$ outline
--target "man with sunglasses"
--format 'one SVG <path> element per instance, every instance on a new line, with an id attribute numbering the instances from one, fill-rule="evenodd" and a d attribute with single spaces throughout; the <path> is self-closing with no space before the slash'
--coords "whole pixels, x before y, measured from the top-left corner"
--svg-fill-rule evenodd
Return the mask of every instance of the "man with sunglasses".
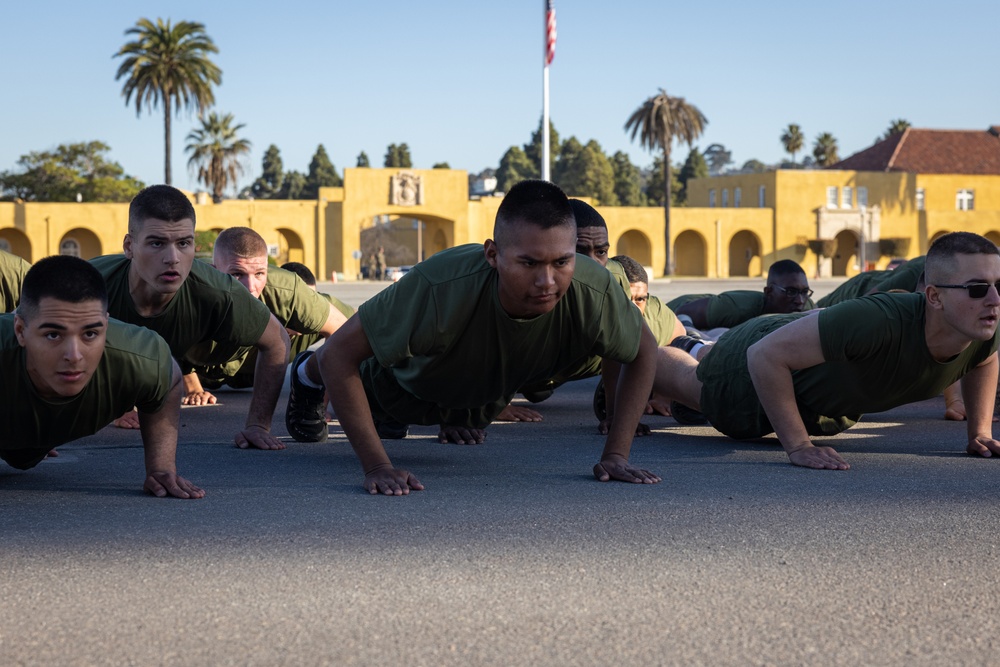
<path id="1" fill-rule="evenodd" d="M 927 287 L 920 293 L 882 293 L 854 299 L 814 313 L 757 318 L 727 332 L 699 364 L 681 350 L 661 349 L 654 387 L 688 406 L 702 411 L 715 428 L 736 439 L 757 438 L 775 432 L 792 464 L 819 469 L 847 470 L 850 466 L 833 448 L 814 446 L 810 436 L 835 435 L 856 423 L 867 412 L 877 412 L 938 396 L 943 389 L 961 378 L 968 414 L 966 452 L 985 457 L 1000 455 L 1000 443 L 992 437 L 992 418 L 998 373 L 997 328 L 1000 312 L 1000 251 L 988 239 L 966 231 L 944 235 L 929 248 L 925 267 Z"/>
<path id="2" fill-rule="evenodd" d="M 816 308 L 810 298 L 814 292 L 809 288 L 808 280 L 801 266 L 792 260 L 779 260 L 770 266 L 765 287 L 762 292 L 747 290 L 734 290 L 715 295 L 702 294 L 682 296 L 669 301 L 666 305 L 684 321 L 689 320 L 691 326 L 701 331 L 719 328 L 731 328 L 752 318 L 767 314 L 783 314 L 800 312 Z"/>

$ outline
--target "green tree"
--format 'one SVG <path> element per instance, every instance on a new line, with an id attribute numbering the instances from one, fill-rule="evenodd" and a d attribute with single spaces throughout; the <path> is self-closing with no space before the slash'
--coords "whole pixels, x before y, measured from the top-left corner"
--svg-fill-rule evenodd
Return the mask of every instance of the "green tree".
<path id="1" fill-rule="evenodd" d="M 792 123 L 782 133 L 780 140 L 786 152 L 791 153 L 793 165 L 795 162 L 795 156 L 803 147 L 805 139 L 803 134 L 799 125 Z"/>
<path id="2" fill-rule="evenodd" d="M 679 171 L 676 180 L 679 186 L 675 200 L 681 205 L 686 205 L 687 201 L 687 186 L 689 181 L 694 178 L 705 178 L 709 177 L 709 166 L 703 154 L 696 147 L 691 149 L 685 162 Z"/>
<path id="3" fill-rule="evenodd" d="M 82 143 L 60 145 L 51 151 L 32 152 L 21 156 L 17 163 L 21 171 L 17 172 L 9 171 L 0 172 L 0 199 L 20 199 L 26 201 L 51 202 L 68 202 L 77 201 L 78 195 L 83 202 L 128 202 L 145 186 L 142 182 L 124 173 L 124 169 L 117 163 L 108 160 L 106 154 L 110 150 L 109 146 L 99 141 Z"/>
<path id="4" fill-rule="evenodd" d="M 233 125 L 233 114 L 220 115 L 212 111 L 208 116 L 201 118 L 201 127 L 194 129 L 187 137 L 188 144 L 185 149 L 190 155 L 188 166 L 191 171 L 197 170 L 197 179 L 211 191 L 214 203 L 222 202 L 224 190 L 231 184 L 235 187 L 237 179 L 244 172 L 243 159 L 251 151 L 251 141 L 237 136 L 244 124 Z"/>
<path id="5" fill-rule="evenodd" d="M 403 143 L 398 145 L 392 143 L 388 146 L 384 164 L 385 168 L 412 168 L 412 161 L 407 143 Z"/>
<path id="6" fill-rule="evenodd" d="M 306 186 L 306 176 L 300 172 L 293 170 L 286 173 L 283 182 L 282 189 L 276 199 L 304 199 L 303 192 Z"/>
<path id="7" fill-rule="evenodd" d="M 542 120 L 540 119 L 537 129 L 533 132 L 529 143 L 524 144 L 523 149 L 529 161 L 533 166 L 536 174 L 541 175 L 542 155 Z M 561 146 L 558 134 L 550 118 L 549 129 L 550 127 L 550 174 L 555 174 L 555 164 L 559 157 L 561 152 Z"/>
<path id="8" fill-rule="evenodd" d="M 744 173 L 764 173 L 769 171 L 769 167 L 762 162 L 756 159 L 750 159 L 743 164 L 740 171 Z"/>
<path id="9" fill-rule="evenodd" d="M 432 169 L 451 169 L 451 168 L 448 162 L 438 162 L 440 163 L 435 163 L 432 167 Z"/>
<path id="10" fill-rule="evenodd" d="M 814 143 L 812 152 L 817 164 L 822 167 L 827 167 L 839 161 L 837 141 L 831 133 L 823 133 L 818 135 Z"/>
<path id="11" fill-rule="evenodd" d="M 611 164 L 614 175 L 614 190 L 621 206 L 643 206 L 647 205 L 647 199 L 642 189 L 641 174 L 640 169 L 632 163 L 628 155 L 622 151 L 617 151 L 611 158 Z"/>
<path id="12" fill-rule="evenodd" d="M 158 18 L 155 24 L 143 17 L 125 35 L 134 35 L 136 39 L 125 44 L 113 57 L 124 57 L 116 75 L 116 79 L 126 78 L 121 92 L 128 106 L 134 94 L 137 116 L 141 115 L 142 107 L 152 111 L 162 104 L 164 109 L 165 183 L 171 185 L 171 119 L 174 111 L 195 108 L 200 113 L 214 104 L 213 85 L 221 84 L 221 71 L 208 56 L 219 51 L 200 23 L 183 21 L 173 25 Z"/>
<path id="13" fill-rule="evenodd" d="M 278 147 L 273 144 L 268 147 L 262 159 L 262 173 L 250 187 L 250 194 L 257 199 L 274 199 L 280 193 L 284 179 L 283 164 Z"/>
<path id="14" fill-rule="evenodd" d="M 649 204 L 662 207 L 664 203 L 663 199 L 665 190 L 665 186 L 662 157 L 656 157 L 652 166 L 644 172 L 645 182 L 645 192 Z M 681 206 L 685 203 L 682 198 L 682 186 L 677 176 L 679 169 L 678 165 L 672 165 L 670 170 L 671 178 L 670 184 L 671 198 L 671 206 Z"/>
<path id="15" fill-rule="evenodd" d="M 570 137 L 561 147 L 560 158 L 554 166 L 553 179 L 567 194 L 593 198 L 598 204 L 609 205 L 618 205 L 618 198 L 614 189 L 614 172 L 611 163 L 596 140 L 589 141 L 586 145 L 581 145 L 575 137 Z"/>
<path id="16" fill-rule="evenodd" d="M 320 144 L 311 160 L 304 188 L 299 198 L 304 199 L 318 199 L 320 187 L 341 187 L 343 183 L 327 153 L 324 146 Z"/>
<path id="17" fill-rule="evenodd" d="M 669 96 L 661 88 L 659 94 L 649 98 L 635 110 L 626 122 L 624 128 L 627 133 L 631 128 L 631 140 L 635 140 L 638 133 L 641 145 L 651 151 L 660 150 L 663 156 L 661 167 L 663 171 L 663 199 L 665 223 L 664 228 L 666 255 L 665 275 L 673 275 L 673 260 L 670 224 L 670 200 L 672 188 L 672 179 L 670 171 L 670 156 L 672 144 L 675 140 L 683 142 L 690 146 L 701 134 L 708 122 L 705 116 L 695 106 L 688 103 L 682 98 Z"/>
<path id="18" fill-rule="evenodd" d="M 500 192 L 508 192 L 512 186 L 521 181 L 527 179 L 538 178 L 538 173 L 536 168 L 530 161 L 523 150 L 517 146 L 511 146 L 501 159 L 499 166 L 496 172 L 497 183 L 496 190 Z"/>
<path id="19" fill-rule="evenodd" d="M 733 163 L 731 151 L 727 150 L 724 145 L 716 143 L 708 146 L 705 150 L 703 154 L 708 166 L 710 175 L 720 175 L 729 165 Z"/>
<path id="20" fill-rule="evenodd" d="M 362 150 L 357 157 L 356 167 L 361 168 L 365 168 L 370 167 L 370 163 L 367 154 Z"/>
<path id="21" fill-rule="evenodd" d="M 912 126 L 909 121 L 900 118 L 891 121 L 889 126 L 881 139 L 887 139 L 897 134 L 901 134 L 906 130 Z"/>

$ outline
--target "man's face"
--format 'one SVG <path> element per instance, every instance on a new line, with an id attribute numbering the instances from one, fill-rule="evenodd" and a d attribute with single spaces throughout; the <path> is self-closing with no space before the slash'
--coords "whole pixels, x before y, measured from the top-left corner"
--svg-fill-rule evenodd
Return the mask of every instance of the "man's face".
<path id="1" fill-rule="evenodd" d="M 634 282 L 630 283 L 631 301 L 637 306 L 642 314 L 644 314 L 648 300 L 648 283 Z"/>
<path id="2" fill-rule="evenodd" d="M 138 285 L 146 292 L 170 297 L 179 290 L 190 273 L 195 254 L 194 241 L 194 222 L 186 218 L 176 222 L 171 222 L 155 219 L 147 219 L 136 234 L 127 234 L 123 243 L 124 255 L 132 261 L 130 272 L 130 288 L 134 291 Z"/>
<path id="3" fill-rule="evenodd" d="M 764 307 L 764 314 L 781 314 L 799 312 L 804 310 L 809 297 L 809 288 L 808 281 L 804 273 L 792 273 L 790 274 L 780 275 L 772 279 L 764 289 L 765 300 Z"/>
<path id="4" fill-rule="evenodd" d="M 500 302 L 505 311 L 512 317 L 526 319 L 550 312 L 565 294 L 571 283 L 575 268 L 576 246 L 576 229 L 572 224 L 543 229 L 533 224 L 521 223 L 510 240 L 500 247 L 492 240 L 488 240 L 484 247 L 487 260 L 498 272 Z"/>
<path id="5" fill-rule="evenodd" d="M 590 257 L 602 265 L 606 267 L 608 262 L 608 253 L 610 246 L 607 228 L 596 226 L 594 227 L 577 228 L 576 252 Z"/>
<path id="6" fill-rule="evenodd" d="M 937 294 L 937 302 L 944 313 L 945 322 L 965 340 L 989 340 L 997 329 L 1000 314 L 1000 297 L 995 286 L 991 286 L 983 298 L 971 298 L 967 290 L 958 288 L 937 288 L 929 285 L 926 291 L 934 290 Z M 994 285 L 1000 280 L 1000 257 L 994 255 L 978 254 L 962 254 L 956 256 L 956 270 L 948 272 L 938 284 L 954 284 L 987 283 Z"/>
<path id="7" fill-rule="evenodd" d="M 265 255 L 249 258 L 237 257 L 224 252 L 215 251 L 213 261 L 214 265 L 218 270 L 235 278 L 250 291 L 255 298 L 259 298 L 267 283 L 268 262 Z"/>
<path id="8" fill-rule="evenodd" d="M 15 334 L 19 343 L 25 350 L 27 371 L 35 390 L 45 399 L 69 398 L 80 393 L 90 380 L 104 352 L 108 319 L 107 311 L 99 300 L 90 300 L 78 303 L 65 302 L 49 296 L 40 300 L 37 310 L 26 321 L 19 314 L 15 316 Z"/>

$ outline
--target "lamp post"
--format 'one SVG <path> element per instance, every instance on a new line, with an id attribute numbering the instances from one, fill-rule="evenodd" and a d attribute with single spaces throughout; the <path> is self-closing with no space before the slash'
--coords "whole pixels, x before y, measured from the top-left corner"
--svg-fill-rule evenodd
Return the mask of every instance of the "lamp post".
<path id="1" fill-rule="evenodd" d="M 867 259 L 866 242 L 867 236 L 865 226 L 866 228 L 866 206 L 863 205 L 859 207 L 861 214 L 860 235 L 861 242 L 860 247 L 861 272 L 867 271 Z"/>

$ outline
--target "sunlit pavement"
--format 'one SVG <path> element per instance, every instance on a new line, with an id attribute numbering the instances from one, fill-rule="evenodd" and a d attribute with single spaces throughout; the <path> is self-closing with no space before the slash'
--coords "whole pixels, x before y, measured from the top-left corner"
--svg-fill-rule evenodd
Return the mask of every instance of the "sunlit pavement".
<path id="1" fill-rule="evenodd" d="M 681 427 L 668 417 L 649 418 L 654 434 L 634 441 L 632 460 L 664 476 L 661 485 L 600 484 L 589 473 L 602 448 L 590 407 L 594 380 L 566 386 L 537 407 L 546 417 L 540 424 L 495 424 L 484 446 L 437 445 L 433 427 L 414 427 L 409 438 L 386 445 L 395 463 L 414 472 L 428 488 L 404 498 L 370 497 L 361 490 L 361 470 L 336 423 L 325 445 L 294 444 L 279 452 L 238 451 L 231 441 L 250 404 L 247 391 L 220 392 L 221 406 L 183 410 L 179 468 L 209 494 L 200 501 L 160 500 L 141 494 L 142 454 L 138 433 L 107 429 L 25 473 L 0 465 L 0 594 L 5 621 L 0 626 L 0 665 L 275 665 L 414 664 L 418 665 L 797 664 L 988 664 L 996 662 L 1000 589 L 996 573 L 1000 463 L 964 455 L 965 425 L 944 421 L 940 398 L 873 416 L 829 441 L 854 467 L 846 473 L 793 468 L 773 439 L 744 444 L 723 438 L 709 427 Z M 371 294 L 359 285 L 322 285 L 355 305 Z M 712 291 L 716 286 L 687 280 L 681 293 Z M 273 429 L 284 437 L 285 391 Z M 658 294 L 676 285 L 654 282 Z"/>

